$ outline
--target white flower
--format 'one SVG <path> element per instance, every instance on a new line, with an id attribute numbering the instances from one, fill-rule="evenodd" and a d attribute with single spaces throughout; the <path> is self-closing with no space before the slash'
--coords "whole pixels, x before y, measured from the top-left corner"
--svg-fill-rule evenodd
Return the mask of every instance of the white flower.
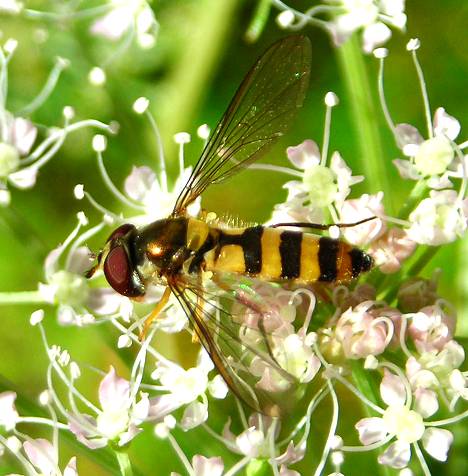
<path id="1" fill-rule="evenodd" d="M 118 294 L 110 288 L 91 288 L 85 274 L 90 268 L 93 261 L 91 252 L 87 247 L 74 245 L 74 240 L 83 223 L 79 223 L 63 244 L 52 250 L 46 258 L 44 266 L 45 283 L 39 283 L 39 291 L 45 301 L 57 305 L 57 315 L 60 323 L 66 325 L 84 325 L 93 323 L 95 319 L 92 313 L 100 315 L 108 315 L 116 313 L 128 299 Z M 69 246 L 69 252 L 65 252 Z"/>
<path id="2" fill-rule="evenodd" d="M 120 446 L 125 445 L 139 433 L 138 425 L 144 421 L 149 414 L 150 404 L 147 394 L 142 393 L 138 402 L 129 382 L 116 374 L 112 366 L 101 382 L 99 388 L 99 399 L 102 409 L 95 418 L 74 412 L 68 415 L 70 429 L 81 442 L 92 449 L 99 448 L 107 445 L 109 441 L 114 441 Z"/>
<path id="3" fill-rule="evenodd" d="M 354 31 L 363 28 L 363 49 L 366 53 L 370 53 L 377 47 L 385 43 L 391 36 L 391 31 L 387 25 L 403 30 L 406 23 L 406 16 L 404 12 L 404 0 L 341 0 L 340 4 L 341 10 L 332 24 L 332 30 L 336 44 L 340 46 Z"/>
<path id="4" fill-rule="evenodd" d="M 386 370 L 380 386 L 381 399 L 388 405 L 381 417 L 363 418 L 356 425 L 360 440 L 365 446 L 393 438 L 397 441 L 392 442 L 388 447 L 378 458 L 379 463 L 399 469 L 405 468 L 409 463 L 411 456 L 411 444 L 421 441 L 422 445 L 427 452 L 436 459 L 443 460 L 452 442 L 453 438 L 449 431 L 431 427 L 426 428 L 423 416 L 418 412 L 411 409 L 406 390 L 406 385 L 402 378 Z"/>
<path id="5" fill-rule="evenodd" d="M 192 459 L 192 472 L 193 476 L 222 476 L 224 469 L 224 463 L 220 457 L 215 457 L 207 458 L 201 455 L 195 455 Z M 179 473 L 172 472 L 170 476 L 180 476 Z"/>
<path id="6" fill-rule="evenodd" d="M 451 242 L 465 233 L 467 227 L 468 199 L 461 200 L 455 190 L 443 190 L 439 191 L 431 190 L 430 197 L 423 199 L 409 217 L 411 224 L 407 231 L 408 237 L 417 243 L 437 246 L 442 244 Z"/>
<path id="7" fill-rule="evenodd" d="M 407 124 L 396 124 L 394 131 L 398 146 L 410 160 L 397 159 L 394 162 L 402 178 L 417 180 L 424 178 L 428 179 L 427 183 L 431 188 L 440 189 L 452 186 L 448 176 L 455 176 L 452 171 L 455 162 L 455 153 L 453 144 L 461 129 L 459 122 L 453 117 L 447 114 L 444 108 L 440 107 L 435 110 L 432 129 L 434 135 L 425 140 L 414 126 Z"/>
<path id="8" fill-rule="evenodd" d="M 141 167 L 133 167 L 131 174 L 125 180 L 124 188 L 127 195 L 133 200 L 141 204 L 144 209 L 145 215 L 140 217 L 135 217 L 131 220 L 136 223 L 147 223 L 158 219 L 165 218 L 171 214 L 174 208 L 176 200 L 189 177 L 192 171 L 190 167 L 185 169 L 178 177 L 172 190 L 167 190 L 163 187 L 153 171 L 148 167 L 143 166 Z M 188 213 L 195 216 L 200 212 L 200 198 L 199 198 L 188 207 Z"/>
<path id="9" fill-rule="evenodd" d="M 158 28 L 158 24 L 151 8 L 145 0 L 110 0 L 111 10 L 103 16 L 97 19 L 91 26 L 91 33 L 104 37 L 113 41 L 121 39 L 128 31 L 133 30 L 135 31 L 138 44 L 143 48 L 147 48 L 153 46 Z"/>

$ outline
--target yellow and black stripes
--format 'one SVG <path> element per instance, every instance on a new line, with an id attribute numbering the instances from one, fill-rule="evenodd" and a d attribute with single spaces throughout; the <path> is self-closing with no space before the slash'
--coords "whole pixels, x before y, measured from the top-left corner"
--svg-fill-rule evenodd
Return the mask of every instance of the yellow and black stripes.
<path id="1" fill-rule="evenodd" d="M 159 268 L 163 275 L 175 274 L 184 270 L 192 274 L 198 273 L 202 269 L 209 271 L 245 274 L 267 280 L 291 280 L 303 283 L 321 282 L 346 282 L 371 268 L 372 262 L 371 258 L 359 249 L 353 248 L 344 242 L 325 237 L 320 238 L 304 232 L 259 226 L 234 229 L 224 229 L 213 227 L 200 220 L 180 217 L 158 221 L 141 230 L 138 237 L 138 248 L 145 251 L 146 258 Z"/>

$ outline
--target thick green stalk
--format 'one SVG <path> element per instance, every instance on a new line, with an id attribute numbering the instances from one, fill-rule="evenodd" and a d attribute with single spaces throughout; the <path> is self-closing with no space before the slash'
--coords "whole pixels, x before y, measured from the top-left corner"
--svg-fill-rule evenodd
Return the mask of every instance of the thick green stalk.
<path id="1" fill-rule="evenodd" d="M 347 90 L 347 98 L 351 105 L 354 132 L 357 136 L 361 165 L 360 172 L 364 172 L 368 183 L 372 185 L 373 190 L 380 190 L 387 194 L 390 190 L 387 169 L 388 165 L 384 155 L 378 120 L 380 112 L 376 106 L 377 101 L 371 91 L 375 89 L 369 80 L 364 57 L 357 37 L 353 35 L 345 44 L 336 49 L 342 77 Z M 392 214 L 391 202 L 387 201 L 386 206 L 389 214 Z"/>
<path id="2" fill-rule="evenodd" d="M 123 451 L 116 450 L 115 453 L 119 466 L 121 476 L 133 476 L 133 472 L 131 464 L 129 457 L 127 453 Z"/>
<path id="3" fill-rule="evenodd" d="M 268 20 L 269 14 L 271 7 L 271 0 L 258 0 L 258 3 L 251 21 L 246 31 L 245 36 L 246 41 L 252 43 L 256 41 L 259 37 L 263 31 Z"/>

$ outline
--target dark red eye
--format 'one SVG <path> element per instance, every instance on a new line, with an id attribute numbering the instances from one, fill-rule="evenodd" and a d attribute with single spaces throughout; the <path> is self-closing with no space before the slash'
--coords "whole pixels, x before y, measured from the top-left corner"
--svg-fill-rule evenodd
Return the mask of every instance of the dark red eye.
<path id="1" fill-rule="evenodd" d="M 106 242 L 119 238 L 125 235 L 130 231 L 136 228 L 135 227 L 135 226 L 131 224 L 124 224 L 119 227 L 111 233 Z"/>
<path id="2" fill-rule="evenodd" d="M 111 249 L 106 258 L 103 269 L 107 280 L 114 290 L 125 296 L 132 297 L 140 296 L 144 294 L 144 289 L 132 268 L 126 251 L 123 246 L 117 246 Z"/>

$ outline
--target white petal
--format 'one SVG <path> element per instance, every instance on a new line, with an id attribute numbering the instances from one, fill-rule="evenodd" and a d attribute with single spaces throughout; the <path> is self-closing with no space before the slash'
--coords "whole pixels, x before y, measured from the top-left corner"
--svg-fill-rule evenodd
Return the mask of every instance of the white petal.
<path id="1" fill-rule="evenodd" d="M 63 476 L 78 476 L 78 474 L 76 464 L 76 457 L 72 457 L 66 467 L 64 471 Z"/>
<path id="2" fill-rule="evenodd" d="M 131 174 L 126 178 L 124 186 L 125 191 L 129 197 L 137 201 L 143 201 L 151 189 L 156 180 L 156 176 L 154 172 L 148 167 L 133 167 Z"/>
<path id="3" fill-rule="evenodd" d="M 434 391 L 422 388 L 417 388 L 414 393 L 415 395 L 415 411 L 421 414 L 422 418 L 427 418 L 431 416 L 436 413 L 439 407 L 437 396 Z"/>
<path id="4" fill-rule="evenodd" d="M 395 405 L 404 405 L 406 400 L 406 396 L 405 385 L 403 381 L 400 377 L 385 369 L 383 378 L 380 385 L 380 391 L 382 399 L 388 406 Z"/>
<path id="5" fill-rule="evenodd" d="M 378 463 L 389 466 L 397 469 L 401 469 L 407 466 L 409 462 L 411 455 L 410 444 L 397 441 L 389 446 L 385 452 L 378 457 Z"/>
<path id="6" fill-rule="evenodd" d="M 117 375 L 113 367 L 111 366 L 109 371 L 100 383 L 99 390 L 99 399 L 102 409 L 109 412 L 115 412 L 129 407 L 130 401 L 129 402 L 130 389 L 130 385 L 128 381 L 118 376 Z"/>
<path id="7" fill-rule="evenodd" d="M 28 440 L 23 443 L 24 450 L 32 464 L 46 475 L 52 475 L 57 473 L 58 456 L 52 444 L 47 440 L 40 438 L 38 439 Z"/>
<path id="8" fill-rule="evenodd" d="M 436 136 L 442 134 L 446 136 L 451 140 L 455 140 L 459 133 L 461 129 L 459 121 L 455 118 L 446 113 L 444 108 L 440 107 L 435 111 L 434 118 L 434 132 Z"/>
<path id="9" fill-rule="evenodd" d="M 200 402 L 196 401 L 197 402 L 193 402 L 187 406 L 182 417 L 181 423 L 181 427 L 186 431 L 194 428 L 198 426 L 206 421 L 208 417 L 208 406 Z"/>
<path id="10" fill-rule="evenodd" d="M 320 151 L 317 144 L 313 140 L 308 139 L 296 146 L 292 146 L 287 148 L 287 154 L 289 159 L 293 165 L 300 169 L 304 170 L 315 165 L 318 165 L 320 161 Z"/>
<path id="11" fill-rule="evenodd" d="M 391 30 L 385 24 L 381 22 L 377 22 L 370 25 L 365 28 L 363 34 L 363 48 L 365 53 L 371 53 L 376 47 L 381 45 L 385 43 L 391 36 Z"/>
<path id="12" fill-rule="evenodd" d="M 31 188 L 35 185 L 38 171 L 37 168 L 31 166 L 18 171 L 11 174 L 8 177 L 9 182 L 18 188 L 23 189 Z"/>
<path id="13" fill-rule="evenodd" d="M 200 455 L 195 455 L 192 460 L 192 464 L 195 476 L 222 476 L 224 465 L 222 459 L 219 457 L 206 458 Z"/>
<path id="14" fill-rule="evenodd" d="M 424 139 L 417 129 L 413 126 L 409 124 L 401 123 L 402 124 L 397 124 L 394 131 L 398 146 L 402 149 L 407 145 L 418 145 L 422 143 Z"/>
<path id="15" fill-rule="evenodd" d="M 262 432 L 258 430 L 254 427 L 251 427 L 239 435 L 236 439 L 236 444 L 240 452 L 245 455 L 250 457 L 255 458 L 260 455 L 261 446 L 265 443 L 265 438 Z"/>
<path id="16" fill-rule="evenodd" d="M 423 436 L 422 441 L 423 446 L 428 453 L 434 458 L 440 461 L 447 461 L 447 453 L 453 441 L 453 437 L 452 433 L 448 430 L 430 427 L 425 432 Z"/>
<path id="17" fill-rule="evenodd" d="M 92 257 L 92 254 L 89 248 L 85 246 L 81 246 L 76 249 L 72 251 L 69 258 L 70 264 L 67 271 L 78 274 L 83 275 L 91 266 L 94 260 Z"/>
<path id="18" fill-rule="evenodd" d="M 387 434 L 385 425 L 382 419 L 377 417 L 372 417 L 370 418 L 366 418 L 359 420 L 355 426 L 359 433 L 359 439 L 363 445 L 367 445 L 375 443 L 381 441 L 385 438 Z"/>
<path id="19" fill-rule="evenodd" d="M 23 156 L 28 154 L 36 138 L 37 134 L 37 129 L 28 119 L 20 118 L 15 118 L 11 132 L 12 136 L 11 140 L 20 153 Z"/>

